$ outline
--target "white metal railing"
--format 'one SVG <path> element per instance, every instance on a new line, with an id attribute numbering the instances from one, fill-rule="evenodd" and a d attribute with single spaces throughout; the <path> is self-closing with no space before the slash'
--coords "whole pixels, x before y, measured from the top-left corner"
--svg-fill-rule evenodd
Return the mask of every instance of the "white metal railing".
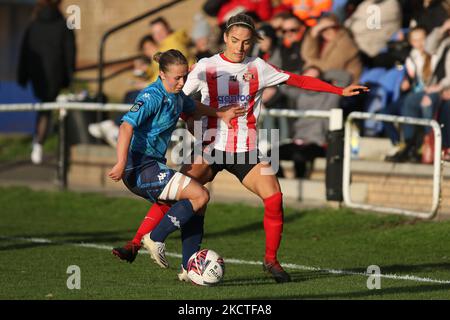
<path id="1" fill-rule="evenodd" d="M 351 112 L 347 118 L 345 125 L 344 154 L 343 181 L 343 190 L 344 204 L 349 207 L 358 209 L 371 210 L 387 213 L 391 213 L 427 219 L 432 219 L 437 213 L 440 205 L 441 185 L 441 143 L 442 141 L 440 125 L 434 120 L 378 114 L 359 112 Z M 433 186 L 433 191 L 432 206 L 429 212 L 423 212 L 389 207 L 385 207 L 367 204 L 356 203 L 352 201 L 350 189 L 351 181 L 351 139 L 352 123 L 354 119 L 358 119 L 393 122 L 421 126 L 431 126 L 433 130 L 435 142 L 434 155 Z"/>
<path id="2" fill-rule="evenodd" d="M 421 119 L 359 112 L 352 112 L 348 117 L 345 126 L 344 152 L 343 165 L 343 182 L 342 180 L 344 204 L 349 207 L 411 216 L 415 216 L 420 218 L 431 219 L 436 215 L 440 205 L 441 179 L 441 130 L 439 124 L 434 120 Z M 350 189 L 351 168 L 350 143 L 351 126 L 353 119 L 368 119 L 380 121 L 395 122 L 407 124 L 425 126 L 430 126 L 434 129 L 435 141 L 435 149 L 433 181 L 433 203 L 430 212 L 418 212 L 409 210 L 354 203 L 351 198 Z M 67 184 L 66 176 L 67 164 L 64 155 L 66 151 L 65 140 L 65 122 L 67 111 L 71 110 L 88 111 L 112 111 L 125 112 L 130 109 L 130 105 L 128 104 L 69 102 L 54 102 L 50 103 L 0 104 L 0 112 L 15 111 L 26 111 L 59 110 L 60 129 L 59 135 L 58 175 L 61 187 L 65 188 Z M 296 118 L 300 117 L 317 118 L 328 118 L 330 121 L 330 130 L 338 130 L 342 128 L 342 110 L 338 109 L 331 109 L 330 111 L 318 110 L 308 110 L 304 111 L 281 109 L 262 109 L 260 115 L 268 115 L 276 117 L 283 117 Z"/>
<path id="3" fill-rule="evenodd" d="M 66 123 L 67 111 L 75 110 L 82 111 L 108 111 L 127 112 L 130 108 L 130 104 L 97 103 L 75 102 L 50 102 L 48 103 L 30 103 L 8 104 L 0 104 L 0 112 L 23 111 L 34 111 L 55 110 L 59 110 L 59 132 L 58 137 L 59 141 L 58 164 L 57 170 L 58 174 L 58 180 L 59 186 L 64 190 L 67 186 L 67 164 L 68 160 L 66 157 L 67 153 L 65 139 L 66 141 Z M 330 118 L 331 113 L 336 114 L 336 110 L 332 111 L 310 110 L 302 111 L 282 109 L 263 110 L 261 112 L 262 115 L 267 115 L 279 117 L 285 117 L 296 118 L 301 117 L 324 118 Z"/>

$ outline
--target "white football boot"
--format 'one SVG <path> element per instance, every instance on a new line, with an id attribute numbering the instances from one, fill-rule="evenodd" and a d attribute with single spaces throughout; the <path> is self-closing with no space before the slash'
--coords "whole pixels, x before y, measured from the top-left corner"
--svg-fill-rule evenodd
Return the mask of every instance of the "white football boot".
<path id="1" fill-rule="evenodd" d="M 165 254 L 165 244 L 161 242 L 157 242 L 152 240 L 150 237 L 150 233 L 144 236 L 142 241 L 144 246 L 150 254 L 151 257 L 155 262 L 157 264 L 162 268 L 168 268 L 169 264 Z"/>

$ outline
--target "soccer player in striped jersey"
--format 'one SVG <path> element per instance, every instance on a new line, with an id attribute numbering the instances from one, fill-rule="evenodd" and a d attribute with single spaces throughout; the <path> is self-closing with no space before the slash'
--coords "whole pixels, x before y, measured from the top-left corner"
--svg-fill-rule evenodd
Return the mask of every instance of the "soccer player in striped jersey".
<path id="1" fill-rule="evenodd" d="M 245 107 L 246 115 L 231 120 L 231 128 L 219 120 L 209 117 L 203 119 L 204 128 L 213 129 L 215 133 L 203 154 L 194 159 L 193 163 L 184 164 L 180 171 L 203 184 L 212 181 L 218 172 L 225 169 L 237 177 L 244 186 L 262 199 L 264 206 L 264 216 L 263 221 L 266 238 L 266 246 L 263 264 L 263 270 L 269 273 L 278 283 L 289 282 L 291 278 L 278 261 L 277 254 L 281 241 L 283 226 L 283 205 L 281 189 L 278 180 L 269 163 L 260 161 L 257 148 L 257 119 L 260 113 L 262 94 L 264 88 L 281 84 L 285 84 L 308 90 L 328 92 L 344 96 L 353 96 L 369 89 L 363 86 L 353 85 L 344 88 L 336 87 L 320 80 L 283 71 L 266 63 L 263 59 L 247 56 L 252 44 L 259 39 L 252 18 L 244 14 L 239 14 L 230 18 L 227 23 L 224 38 L 226 47 L 224 52 L 200 60 L 189 74 L 183 91 L 187 96 L 200 91 L 202 103 L 218 109 L 231 103 L 239 103 Z M 187 281 L 186 265 L 189 257 L 200 248 L 203 232 L 204 214 L 195 216 L 181 228 L 183 264 L 179 279 Z M 139 229 L 133 242 L 135 246 L 139 246 L 141 237 L 152 230 L 168 209 L 168 206 L 154 204 L 146 217 L 152 217 L 152 222 L 144 220 Z M 208 142 L 208 130 L 203 138 L 204 142 Z"/>

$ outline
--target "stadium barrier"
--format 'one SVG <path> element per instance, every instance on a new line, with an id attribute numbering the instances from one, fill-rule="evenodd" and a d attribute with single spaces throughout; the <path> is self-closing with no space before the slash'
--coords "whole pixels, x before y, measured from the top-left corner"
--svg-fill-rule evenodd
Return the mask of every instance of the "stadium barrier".
<path id="1" fill-rule="evenodd" d="M 441 201 L 441 183 L 443 166 L 443 162 L 441 158 L 442 141 L 441 128 L 438 122 L 434 120 L 379 114 L 360 112 L 351 112 L 347 118 L 345 125 L 344 152 L 343 182 L 343 188 L 344 204 L 349 207 L 358 209 L 371 210 L 380 212 L 397 214 L 425 219 L 431 219 L 435 217 L 439 209 Z M 412 125 L 425 126 L 429 126 L 433 129 L 434 135 L 434 152 L 433 185 L 433 196 L 432 206 L 429 212 L 414 211 L 396 208 L 379 206 L 367 204 L 361 204 L 353 202 L 351 198 L 350 188 L 351 182 L 351 146 L 352 126 L 354 119 L 392 122 Z"/>
<path id="2" fill-rule="evenodd" d="M 431 219 L 435 217 L 438 211 L 441 200 L 441 184 L 442 172 L 441 149 L 441 129 L 438 123 L 434 120 L 423 119 L 357 112 L 351 112 L 345 124 L 343 150 L 335 152 L 343 152 L 342 159 L 343 164 L 342 169 L 342 188 L 344 204 L 346 207 L 368 210 L 418 217 L 424 219 Z M 424 212 L 408 210 L 390 207 L 384 207 L 366 204 L 359 204 L 352 201 L 350 192 L 351 176 L 351 138 L 352 124 L 354 119 L 367 119 L 381 121 L 385 121 L 432 127 L 434 132 L 435 144 L 435 149 L 433 183 L 433 203 L 430 212 Z M 67 155 L 66 136 L 67 132 L 66 123 L 67 112 L 72 110 L 83 111 L 99 111 L 126 112 L 130 109 L 130 104 L 112 104 L 72 102 L 55 102 L 53 103 L 17 104 L 0 104 L 0 112 L 15 111 L 32 111 L 55 110 L 59 110 L 59 137 L 58 164 L 57 168 L 59 188 L 63 189 L 67 188 L 67 168 L 68 162 Z M 297 118 L 301 117 L 316 118 L 328 118 L 330 125 L 329 127 L 331 132 L 337 132 L 342 131 L 343 124 L 342 115 L 342 110 L 338 109 L 333 109 L 329 111 L 317 110 L 309 110 L 303 111 L 283 109 L 264 109 L 260 112 L 262 116 L 266 115 L 277 117 Z"/>

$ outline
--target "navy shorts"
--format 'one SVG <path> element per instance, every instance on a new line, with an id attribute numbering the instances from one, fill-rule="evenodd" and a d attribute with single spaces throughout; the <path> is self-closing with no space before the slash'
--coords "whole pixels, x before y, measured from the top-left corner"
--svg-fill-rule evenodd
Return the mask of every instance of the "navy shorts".
<path id="1" fill-rule="evenodd" d="M 122 179 L 125 185 L 130 191 L 139 196 L 152 202 L 156 202 L 171 179 L 178 173 L 174 170 L 168 167 L 163 163 L 159 162 L 156 160 L 148 160 L 143 164 L 136 167 L 127 168 Z"/>

